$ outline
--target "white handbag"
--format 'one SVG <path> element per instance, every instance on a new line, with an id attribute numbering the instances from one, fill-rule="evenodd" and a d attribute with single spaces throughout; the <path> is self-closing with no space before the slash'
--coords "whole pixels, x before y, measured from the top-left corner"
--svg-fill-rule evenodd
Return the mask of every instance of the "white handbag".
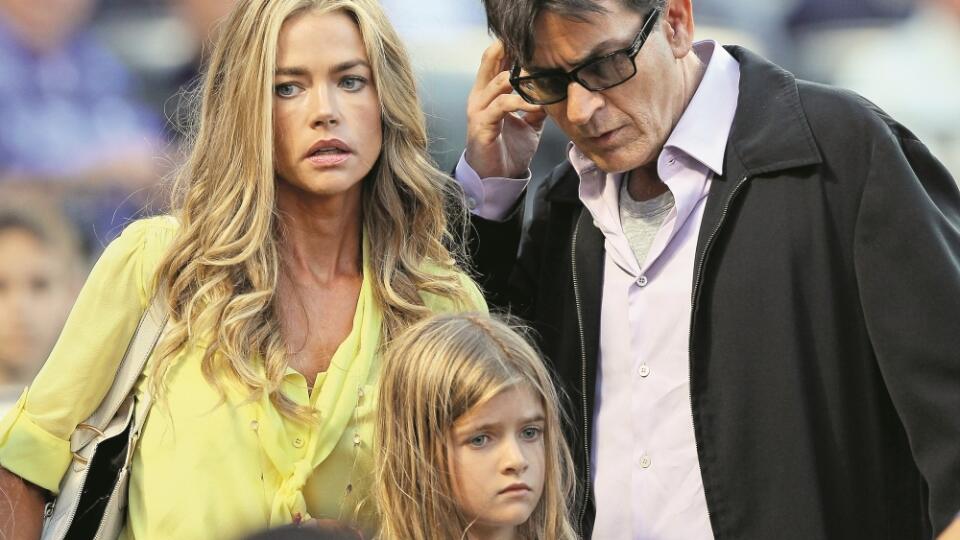
<path id="1" fill-rule="evenodd" d="M 42 540 L 115 540 L 119 535 L 125 522 L 127 501 L 127 486 L 132 458 L 151 404 L 150 398 L 138 402 L 133 391 L 135 385 L 166 326 L 167 314 L 162 301 L 155 297 L 141 320 L 128 346 L 109 391 L 93 414 L 84 422 L 78 425 L 71 437 L 70 444 L 74 459 L 61 481 L 59 496 L 45 507 Z"/>

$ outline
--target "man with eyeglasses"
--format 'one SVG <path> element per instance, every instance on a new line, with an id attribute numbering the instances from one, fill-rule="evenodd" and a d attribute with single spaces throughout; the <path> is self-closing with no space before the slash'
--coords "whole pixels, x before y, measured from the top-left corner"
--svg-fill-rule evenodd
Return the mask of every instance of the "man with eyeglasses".
<path id="1" fill-rule="evenodd" d="M 570 440 L 578 468 L 579 493 L 574 518 L 583 536 L 601 539 L 701 539 L 929 538 L 949 525 L 960 505 L 960 192 L 947 171 L 910 132 L 861 97 L 845 91 L 805 82 L 746 50 L 695 41 L 691 0 L 485 0 L 489 26 L 500 40 L 485 53 L 468 104 L 468 145 L 456 171 L 474 216 L 473 260 L 492 303 L 508 307 L 531 323 L 570 400 Z M 522 194 L 547 115 L 572 139 L 567 158 L 535 189 L 532 215 L 523 220 Z"/>

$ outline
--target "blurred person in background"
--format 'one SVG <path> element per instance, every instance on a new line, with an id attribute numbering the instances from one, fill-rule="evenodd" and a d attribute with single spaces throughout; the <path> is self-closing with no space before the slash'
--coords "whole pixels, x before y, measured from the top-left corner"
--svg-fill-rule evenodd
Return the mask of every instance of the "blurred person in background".
<path id="1" fill-rule="evenodd" d="M 900 120 L 933 150 L 951 172 L 955 179 L 960 179 L 960 0 L 919 0 L 916 10 L 911 17 L 894 27 L 880 39 L 850 52 L 837 74 L 836 83 L 857 91 Z"/>
<path id="2" fill-rule="evenodd" d="M 144 197 L 131 199 L 131 195 L 154 185 L 159 177 L 155 154 L 158 149 L 160 121 L 134 98 L 134 81 L 130 73 L 86 28 L 95 6 L 95 0 L 0 0 L 0 140 L 0 183 L 11 189 L 40 192 L 64 203 L 65 209 L 81 226 L 87 248 L 94 253 L 112 236 L 111 231 L 140 210 Z"/>
<path id="3" fill-rule="evenodd" d="M 6 412 L 26 383 L 33 378 L 52 347 L 79 289 L 83 266 L 74 232 L 55 209 L 32 204 L 15 208 L 6 204 L 0 208 L 0 412 Z"/>
<path id="4" fill-rule="evenodd" d="M 220 23 L 227 16 L 237 0 L 169 0 L 170 9 L 183 23 L 194 43 L 194 53 L 192 59 L 180 69 L 176 71 L 164 86 L 168 85 L 174 94 L 164 103 L 164 113 L 169 125 L 170 133 L 178 142 L 183 143 L 188 140 L 193 129 L 190 123 L 195 114 L 190 107 L 197 101 L 193 95 L 199 88 L 199 78 L 206 57 L 212 48 Z"/>

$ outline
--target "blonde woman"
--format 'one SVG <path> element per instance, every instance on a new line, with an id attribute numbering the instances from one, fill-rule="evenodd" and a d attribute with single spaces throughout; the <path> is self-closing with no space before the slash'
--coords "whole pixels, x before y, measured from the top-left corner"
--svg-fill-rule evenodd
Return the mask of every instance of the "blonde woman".
<path id="1" fill-rule="evenodd" d="M 151 357 L 135 392 L 157 398 L 134 454 L 124 538 L 230 538 L 265 526 L 313 520 L 337 520 L 370 530 L 372 510 L 365 502 L 372 476 L 371 444 L 381 344 L 410 324 L 435 312 L 486 308 L 473 282 L 457 270 L 445 208 L 452 192 L 447 176 L 435 169 L 427 157 L 425 123 L 416 95 L 409 60 L 375 0 L 240 0 L 225 22 L 209 64 L 195 144 L 177 187 L 173 215 L 134 223 L 107 250 L 93 271 L 46 366 L 0 426 L 0 462 L 11 515 L 0 519 L 8 538 L 22 531 L 35 538 L 45 492 L 54 493 L 70 461 L 69 434 L 101 401 L 142 312 L 155 294 L 161 295 L 172 317 L 172 330 Z"/>
<path id="2" fill-rule="evenodd" d="M 375 491 L 382 524 L 379 540 L 467 539 L 472 540 L 572 540 L 576 537 L 568 518 L 569 503 L 573 494 L 573 464 L 561 432 L 558 396 L 542 360 L 526 340 L 503 323 L 478 313 L 435 316 L 410 328 L 391 346 L 384 360 L 375 445 L 377 479 Z"/>

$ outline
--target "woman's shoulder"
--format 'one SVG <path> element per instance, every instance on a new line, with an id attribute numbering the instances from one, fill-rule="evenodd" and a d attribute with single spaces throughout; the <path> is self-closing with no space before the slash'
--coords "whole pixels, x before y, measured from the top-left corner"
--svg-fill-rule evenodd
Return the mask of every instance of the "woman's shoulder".
<path id="1" fill-rule="evenodd" d="M 461 269 L 456 267 L 445 267 L 435 264 L 427 264 L 425 270 L 429 273 L 442 279 L 452 279 L 457 282 L 463 294 L 466 304 L 462 305 L 450 298 L 428 292 L 420 293 L 425 305 L 432 311 L 436 313 L 471 311 L 487 312 L 488 308 L 482 292 L 474 279 Z"/>
<path id="2" fill-rule="evenodd" d="M 172 244 L 180 228 L 178 220 L 169 214 L 136 220 L 129 224 L 118 237 L 109 244 L 101 256 L 98 265 L 117 269 L 118 274 L 124 267 L 134 274 L 143 294 L 149 298 L 154 274 L 161 261 Z"/>

